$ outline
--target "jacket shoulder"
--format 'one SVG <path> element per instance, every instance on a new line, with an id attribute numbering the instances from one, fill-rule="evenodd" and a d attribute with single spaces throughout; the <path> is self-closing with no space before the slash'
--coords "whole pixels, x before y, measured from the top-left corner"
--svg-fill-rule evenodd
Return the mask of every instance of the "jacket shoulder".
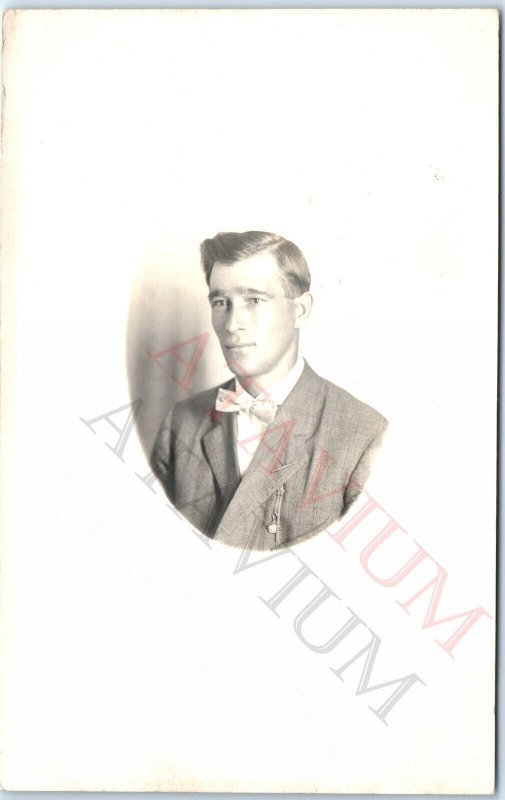
<path id="1" fill-rule="evenodd" d="M 324 399 L 326 411 L 346 421 L 349 428 L 359 430 L 366 433 L 367 437 L 374 438 L 385 430 L 388 424 L 387 420 L 379 411 L 356 397 L 348 391 L 326 379 L 321 377 L 311 370 L 311 377 Z"/>
<path id="2" fill-rule="evenodd" d="M 359 414 L 360 417 L 374 421 L 380 428 L 387 424 L 386 418 L 377 410 L 363 401 L 359 399 L 346 390 L 328 381 L 325 381 L 328 393 L 333 402 L 349 410 L 354 415 Z"/>
<path id="3" fill-rule="evenodd" d="M 203 391 L 190 397 L 178 402 L 173 409 L 173 416 L 177 421 L 181 421 L 191 418 L 202 418 L 202 416 L 209 418 L 215 406 L 217 395 L 220 388 L 229 388 L 230 381 Z"/>
<path id="4" fill-rule="evenodd" d="M 171 449 L 177 442 L 181 443 L 193 441 L 197 438 L 203 436 L 211 426 L 213 422 L 213 412 L 219 386 L 217 386 L 180 401 L 170 408 L 163 419 L 156 436 L 151 456 L 151 462 L 155 464 L 169 460 Z"/>
<path id="5" fill-rule="evenodd" d="M 187 412 L 196 412 L 207 409 L 214 404 L 217 395 L 218 387 L 214 387 L 191 396 L 177 403 L 174 407 L 174 411 Z"/>

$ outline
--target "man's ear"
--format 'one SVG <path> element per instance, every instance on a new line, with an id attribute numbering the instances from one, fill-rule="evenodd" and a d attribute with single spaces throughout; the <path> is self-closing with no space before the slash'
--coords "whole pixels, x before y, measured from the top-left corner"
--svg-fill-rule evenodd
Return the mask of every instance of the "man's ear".
<path id="1" fill-rule="evenodd" d="M 299 328 L 304 324 L 311 314 L 313 303 L 313 296 L 308 292 L 306 292 L 295 298 L 294 302 L 295 304 L 295 312 L 296 318 L 294 327 Z"/>

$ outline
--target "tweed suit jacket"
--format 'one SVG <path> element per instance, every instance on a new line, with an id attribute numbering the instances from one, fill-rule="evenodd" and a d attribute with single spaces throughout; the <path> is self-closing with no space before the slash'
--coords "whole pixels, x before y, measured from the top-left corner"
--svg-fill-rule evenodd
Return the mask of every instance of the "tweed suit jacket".
<path id="1" fill-rule="evenodd" d="M 160 429 L 153 450 L 151 463 L 171 502 L 192 525 L 208 536 L 227 544 L 249 549 L 270 550 L 304 540 L 324 529 L 341 516 L 360 493 L 369 473 L 372 458 L 388 423 L 382 415 L 347 392 L 322 378 L 305 363 L 302 374 L 262 437 L 251 463 L 241 479 L 239 474 L 235 447 L 237 414 L 214 411 L 218 386 L 181 402 L 169 412 Z M 231 380 L 222 388 L 234 388 Z"/>

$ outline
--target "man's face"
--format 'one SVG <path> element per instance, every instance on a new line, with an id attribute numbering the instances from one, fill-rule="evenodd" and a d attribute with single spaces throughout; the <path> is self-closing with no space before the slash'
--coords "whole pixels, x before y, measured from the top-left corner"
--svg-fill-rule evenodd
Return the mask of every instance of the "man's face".
<path id="1" fill-rule="evenodd" d="M 216 262 L 211 272 L 209 297 L 212 310 L 212 323 L 219 340 L 229 368 L 237 377 L 246 376 L 254 378 L 259 385 L 267 388 L 289 371 L 296 361 L 298 350 L 298 331 L 295 299 L 285 297 L 285 290 L 276 260 L 270 252 L 264 252 L 248 259 L 228 265 Z"/>

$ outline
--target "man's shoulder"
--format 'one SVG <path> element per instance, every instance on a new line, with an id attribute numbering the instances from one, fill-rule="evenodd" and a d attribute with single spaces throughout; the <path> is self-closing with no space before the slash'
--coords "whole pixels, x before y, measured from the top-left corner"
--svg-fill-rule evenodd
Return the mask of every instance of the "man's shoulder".
<path id="1" fill-rule="evenodd" d="M 176 403 L 173 410 L 173 414 L 181 420 L 192 418 L 210 417 L 211 413 L 215 407 L 217 395 L 220 388 L 230 388 L 231 380 L 193 395 Z"/>
<path id="2" fill-rule="evenodd" d="M 367 427 L 379 430 L 385 428 L 388 424 L 386 418 L 377 410 L 345 389 L 318 375 L 307 365 L 309 372 L 308 377 L 315 390 L 323 395 L 325 407 L 329 412 L 336 413 L 349 419 L 358 421 Z"/>
<path id="3" fill-rule="evenodd" d="M 368 419 L 375 422 L 380 426 L 387 424 L 386 418 L 377 410 L 362 400 L 359 399 L 348 391 L 328 381 L 326 381 L 329 387 L 328 391 L 335 402 L 349 410 L 354 415 L 358 414 L 363 419 Z"/>

